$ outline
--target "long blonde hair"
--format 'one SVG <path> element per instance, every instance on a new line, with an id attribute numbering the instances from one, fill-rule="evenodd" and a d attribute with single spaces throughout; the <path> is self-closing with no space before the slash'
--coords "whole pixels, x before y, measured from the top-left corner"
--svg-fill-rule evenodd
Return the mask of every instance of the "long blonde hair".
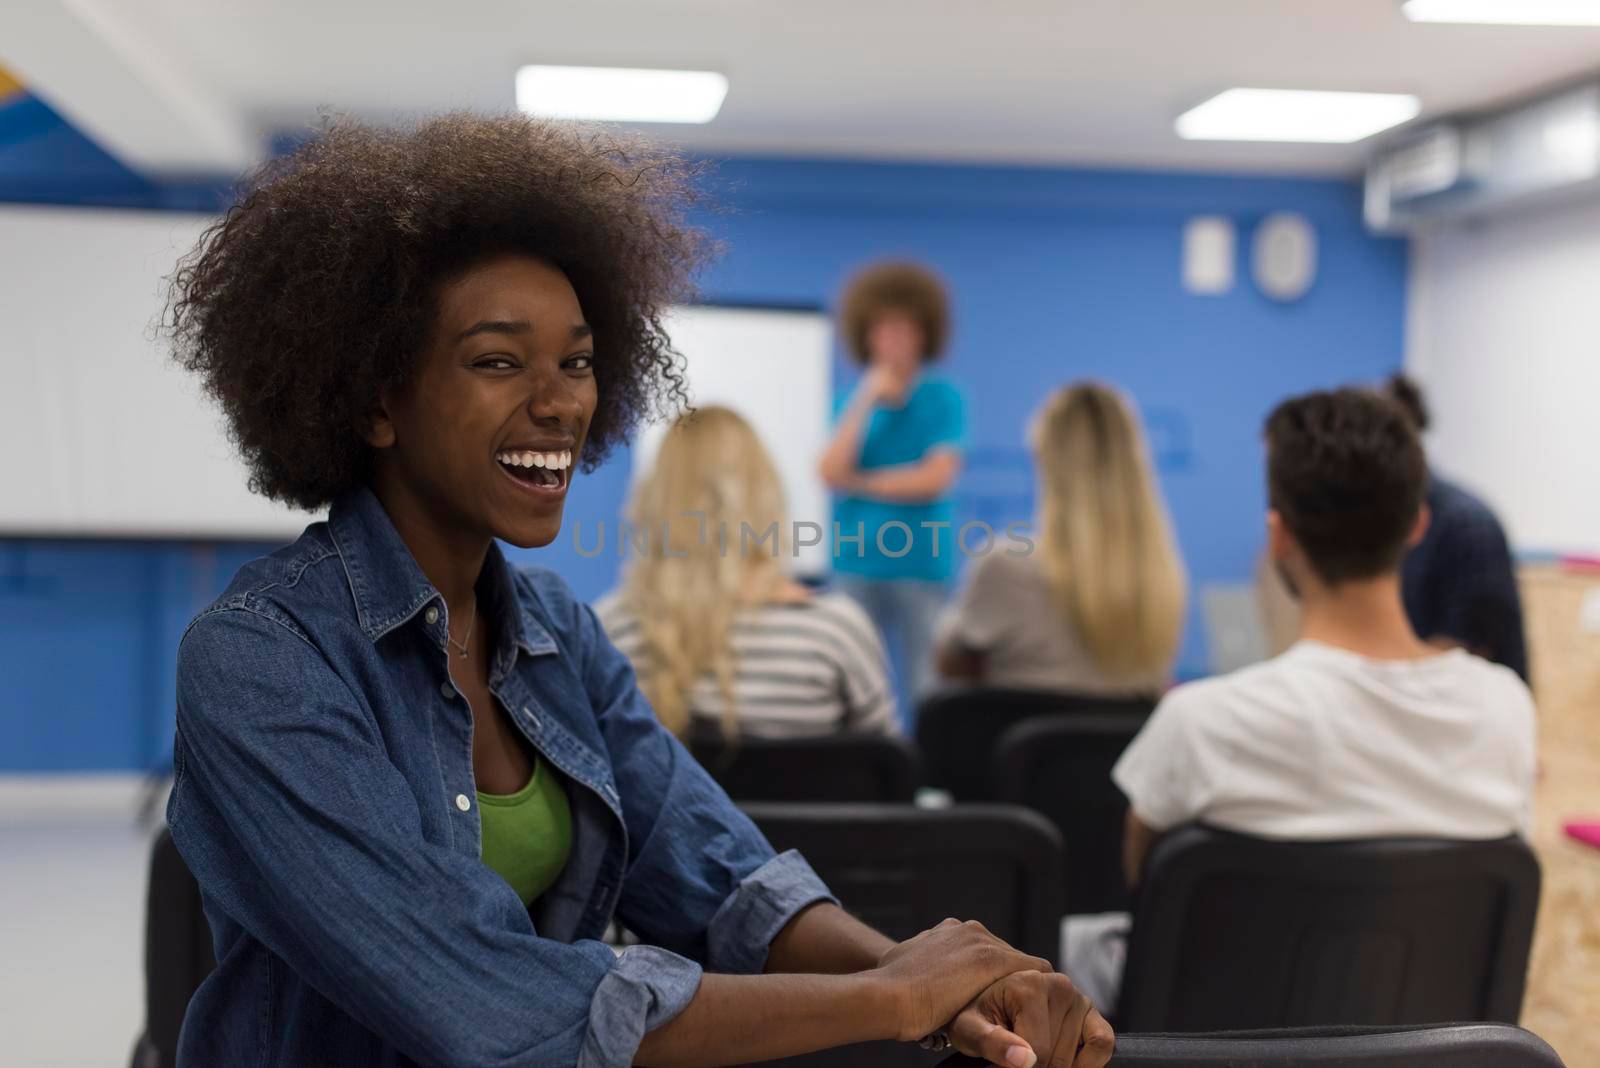
<path id="1" fill-rule="evenodd" d="M 626 568 L 620 595 L 641 626 L 646 657 L 639 668 L 642 688 L 663 725 L 680 737 L 688 731 L 692 717 L 691 696 L 697 681 L 710 672 L 723 696 L 723 734 L 733 736 L 737 722 L 733 696 L 734 663 L 731 628 L 740 607 L 765 603 L 785 580 L 781 564 L 785 505 L 781 480 L 769 454 L 750 425 L 731 409 L 711 406 L 681 416 L 666 433 L 650 475 L 637 486 L 629 512 L 629 522 L 649 540 L 646 549 L 635 552 Z M 778 538 L 761 541 L 775 523 Z"/>
<path id="2" fill-rule="evenodd" d="M 1153 476 L 1139 419 L 1118 391 L 1096 382 L 1078 382 L 1058 390 L 1037 414 L 1030 435 L 1041 482 L 1037 524 L 1044 572 L 1058 607 L 1072 623 L 1095 664 L 1111 678 L 1132 680 L 1171 670 L 1182 635 L 1186 597 L 1186 578 L 1165 505 Z"/>

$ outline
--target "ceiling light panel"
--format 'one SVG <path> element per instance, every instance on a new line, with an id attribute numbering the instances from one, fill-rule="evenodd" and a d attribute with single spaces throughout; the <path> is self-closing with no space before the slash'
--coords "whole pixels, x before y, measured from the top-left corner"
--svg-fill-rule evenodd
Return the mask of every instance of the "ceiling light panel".
<path id="1" fill-rule="evenodd" d="M 517 107 L 526 113 L 549 118 L 649 123 L 704 124 L 716 118 L 728 90 L 728 80 L 721 72 L 703 71 L 530 65 L 518 69 L 515 84 Z"/>
<path id="2" fill-rule="evenodd" d="M 1514 25 L 1537 25 L 1600 26 L 1600 0 L 1407 0 L 1402 9 L 1406 17 L 1414 21 Z"/>
<path id="3" fill-rule="evenodd" d="M 1175 131 L 1186 140 L 1213 140 L 1333 143 L 1352 143 L 1416 117 L 1421 107 L 1415 96 L 1397 94 L 1246 88 L 1235 88 L 1222 92 L 1177 118 Z"/>

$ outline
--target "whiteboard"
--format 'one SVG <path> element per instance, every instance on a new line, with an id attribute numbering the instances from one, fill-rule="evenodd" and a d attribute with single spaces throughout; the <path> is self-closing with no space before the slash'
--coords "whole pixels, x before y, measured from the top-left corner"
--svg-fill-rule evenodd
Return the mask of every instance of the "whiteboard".
<path id="1" fill-rule="evenodd" d="M 213 218 L 195 214 L 3 206 L 0 215 L 0 535 L 287 540 L 297 536 L 312 517 L 249 493 L 246 469 L 225 436 L 220 413 L 194 377 L 175 366 L 155 331 L 163 307 L 166 279 Z M 827 320 L 819 313 L 695 307 L 675 310 L 668 318 L 674 341 L 687 358 L 690 388 L 701 403 L 727 403 L 760 425 L 785 477 L 793 514 L 826 523 L 826 495 L 811 471 L 828 425 L 830 352 Z M 659 429 L 635 454 L 652 456 Z"/>
<path id="2" fill-rule="evenodd" d="M 164 300 L 165 280 L 212 219 L 203 215 L 8 206 L 0 209 L 0 456 L 0 533 L 13 534 L 173 538 L 293 538 L 308 521 L 307 515 L 253 496 L 246 487 L 246 471 L 223 433 L 220 414 L 192 376 L 175 366 L 155 334 Z"/>
<path id="3" fill-rule="evenodd" d="M 790 522 L 816 523 L 821 529 L 819 545 L 801 547 L 790 561 L 796 574 L 823 575 L 831 563 L 831 497 L 815 471 L 829 432 L 832 390 L 831 326 L 822 312 L 700 305 L 675 308 L 666 321 L 668 332 L 685 361 L 685 377 L 695 406 L 721 405 L 736 411 L 755 427 L 783 480 Z M 633 450 L 633 480 L 648 474 L 667 428 L 656 424 L 641 431 Z M 816 531 L 807 531 L 806 540 L 819 537 Z"/>

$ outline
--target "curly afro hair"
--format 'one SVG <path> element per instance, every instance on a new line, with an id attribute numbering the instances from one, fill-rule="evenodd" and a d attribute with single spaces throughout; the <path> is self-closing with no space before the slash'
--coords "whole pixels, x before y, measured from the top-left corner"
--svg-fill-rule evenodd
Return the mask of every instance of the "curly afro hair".
<path id="1" fill-rule="evenodd" d="M 643 419 L 665 416 L 689 404 L 680 361 L 662 328 L 666 306 L 692 296 L 694 275 L 712 249 L 705 236 L 685 223 L 698 169 L 657 148 L 600 130 L 522 117 L 454 113 L 397 128 L 336 119 L 298 150 L 263 167 L 247 181 L 235 205 L 204 236 L 173 277 L 164 321 L 180 365 L 196 373 L 220 403 L 255 492 L 311 511 L 369 477 L 372 455 L 361 434 L 380 394 L 406 385 L 430 336 L 439 288 L 478 261 L 503 253 L 525 253 L 551 261 L 567 274 L 593 331 L 598 400 L 584 449 L 584 468 L 591 469 Z"/>
<path id="2" fill-rule="evenodd" d="M 851 278 L 844 289 L 840 313 L 841 329 L 852 355 L 859 364 L 866 364 L 870 357 L 866 340 L 873 323 L 885 313 L 904 313 L 918 322 L 924 339 L 923 360 L 927 362 L 937 358 L 944 350 L 950 330 L 950 309 L 946 287 L 940 278 L 927 268 L 906 261 L 886 261 L 869 266 Z"/>

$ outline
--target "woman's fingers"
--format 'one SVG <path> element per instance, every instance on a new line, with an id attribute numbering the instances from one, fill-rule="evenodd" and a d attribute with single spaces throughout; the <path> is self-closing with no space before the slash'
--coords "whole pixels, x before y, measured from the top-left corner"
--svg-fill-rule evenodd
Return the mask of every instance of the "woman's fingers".
<path id="1" fill-rule="evenodd" d="M 998 1068 L 1035 1068 L 1037 1056 L 1026 1040 L 1014 1032 L 992 1021 L 976 1008 L 969 1008 L 961 1013 L 952 1024 L 949 1033 L 952 1045 L 961 1053 L 981 1059 Z"/>
<path id="2" fill-rule="evenodd" d="M 1063 976 L 1057 990 L 1059 999 L 1053 1007 L 1060 1022 L 1047 1068 L 1074 1068 L 1081 1036 L 1088 1014 L 1092 1008 L 1087 998 L 1077 991 Z"/>
<path id="3" fill-rule="evenodd" d="M 1065 975 L 1021 970 L 996 981 L 963 1010 L 949 1027 L 955 1048 L 1003 1068 L 1105 1068 L 1114 1048 L 1114 1035 L 1109 1025 Z"/>
<path id="4" fill-rule="evenodd" d="M 1013 1030 L 1041 1056 L 1047 1056 L 1057 1040 L 1057 1015 L 1051 1002 L 1051 984 L 1056 977 L 1033 971 L 1017 973 L 1002 981 L 1004 1016 Z"/>
<path id="5" fill-rule="evenodd" d="M 1082 1034 L 1082 1043 L 1075 1060 L 1071 1062 L 1073 1068 L 1102 1068 L 1109 1063 L 1115 1047 L 1115 1037 L 1112 1027 L 1097 1010 L 1091 1009 L 1086 1017 Z"/>
<path id="6" fill-rule="evenodd" d="M 1019 952 L 975 921 L 960 922 L 950 919 L 886 951 L 879 960 L 878 973 L 892 982 L 902 1009 L 897 1034 L 914 1040 L 945 1024 L 991 984 L 1016 973 L 1025 973 L 1041 979 L 1053 975 L 1051 962 Z M 1051 1048 L 1054 1031 L 1044 1034 L 1039 1052 Z"/>

